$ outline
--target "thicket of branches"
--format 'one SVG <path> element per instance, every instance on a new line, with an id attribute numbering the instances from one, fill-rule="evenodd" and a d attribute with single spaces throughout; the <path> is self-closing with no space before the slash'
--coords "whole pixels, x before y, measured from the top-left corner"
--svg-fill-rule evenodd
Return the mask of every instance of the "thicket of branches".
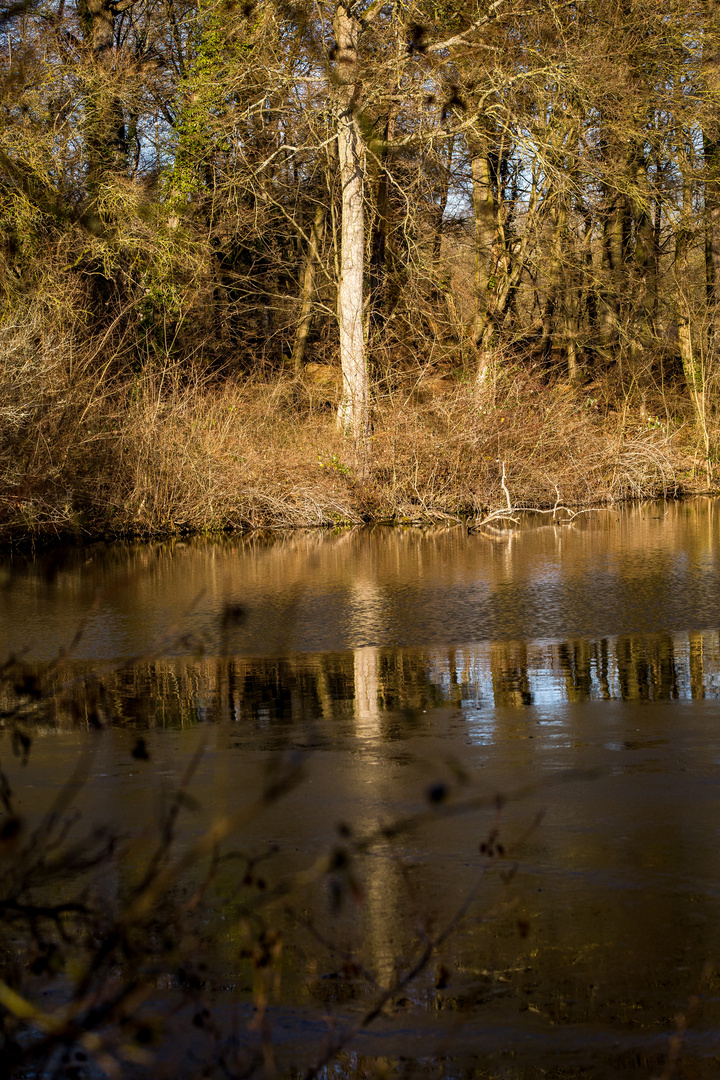
<path id="1" fill-rule="evenodd" d="M 340 359 L 334 401 L 342 434 L 366 442 L 374 408 L 429 372 L 464 380 L 486 404 L 508 373 L 603 387 L 590 401 L 694 426 L 708 479 L 712 471 L 720 297 L 720 10 L 715 0 L 649 0 L 438 3 L 235 3 L 230 0 L 20 0 L 0 13 L 0 280 L 4 302 L 2 321 L 4 500 L 26 499 L 37 475 L 58 480 L 54 503 L 58 516 L 82 512 L 83 489 L 102 487 L 119 468 L 137 477 L 142 452 L 128 435 L 128 407 L 147 397 L 156 419 L 182 380 L 295 379 L 298 386 L 329 382 Z M 107 492 L 108 516 L 119 501 L 145 505 L 142 486 L 128 480 L 124 490 Z M 69 467 L 84 480 L 68 494 Z M 308 403 L 297 386 L 292 401 L 300 409 Z"/>

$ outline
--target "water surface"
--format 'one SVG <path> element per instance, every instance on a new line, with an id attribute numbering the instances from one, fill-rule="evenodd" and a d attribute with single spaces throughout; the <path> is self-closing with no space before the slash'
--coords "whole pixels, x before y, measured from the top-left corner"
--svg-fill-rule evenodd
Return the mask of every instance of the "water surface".
<path id="1" fill-rule="evenodd" d="M 91 778 L 75 802 L 87 819 L 121 819 L 128 833 L 147 831 L 199 743 L 205 748 L 193 788 L 202 808 L 186 820 L 187 838 L 255 797 L 278 754 L 303 751 L 306 781 L 247 827 L 238 842 L 252 855 L 278 848 L 265 867 L 268 887 L 339 844 L 339 824 L 358 834 L 429 807 L 428 793 L 448 792 L 441 815 L 358 858 L 356 886 L 338 910 L 331 882 L 307 887 L 282 914 L 286 945 L 272 1008 L 284 1070 L 312 1062 L 326 1036 L 328 1011 L 348 1023 L 450 923 L 468 896 L 468 911 L 422 971 L 327 1074 L 352 1077 L 384 1066 L 393 1074 L 480 1076 L 662 1075 L 680 1015 L 688 1018 L 682 1062 L 694 1077 L 715 1074 L 720 1053 L 720 798 L 720 518 L 716 502 L 656 503 L 580 516 L 569 526 L 531 518 L 518 530 L 469 535 L 462 529 L 374 529 L 202 542 L 96 547 L 4 563 L 0 634 L 53 688 L 52 716 L 45 707 L 29 766 L 9 766 L 28 809 L 47 805 L 84 746 L 94 745 Z M 251 1000 L 249 979 L 229 928 L 224 944 L 222 1008 Z M 102 672 L 102 692 L 92 702 L 107 727 L 92 731 L 70 718 L 79 685 Z M 228 868 L 218 879 L 218 901 L 230 928 L 243 889 Z M 148 744 L 149 762 L 130 756 L 140 727 Z M 71 657 L 46 666 L 83 625 Z M 474 801 L 480 807 L 454 816 L 446 808 Z M 498 792 L 508 798 L 500 812 L 492 802 Z"/>

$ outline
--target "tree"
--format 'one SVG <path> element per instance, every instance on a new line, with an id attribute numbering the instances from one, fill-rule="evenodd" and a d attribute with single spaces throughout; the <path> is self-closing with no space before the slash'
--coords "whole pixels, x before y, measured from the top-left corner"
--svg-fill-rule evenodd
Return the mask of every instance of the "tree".
<path id="1" fill-rule="evenodd" d="M 369 387 L 363 319 L 365 252 L 365 229 L 364 206 L 366 158 L 367 152 L 358 119 L 362 89 L 359 61 L 361 23 L 357 4 L 337 4 L 332 22 L 335 41 L 335 70 L 337 105 L 337 139 L 342 203 L 340 273 L 338 285 L 338 314 L 343 391 L 338 414 L 338 426 L 359 444 L 368 436 L 370 424 L 369 407 Z M 364 23 L 370 22 L 380 9 L 380 0 L 363 12 Z"/>

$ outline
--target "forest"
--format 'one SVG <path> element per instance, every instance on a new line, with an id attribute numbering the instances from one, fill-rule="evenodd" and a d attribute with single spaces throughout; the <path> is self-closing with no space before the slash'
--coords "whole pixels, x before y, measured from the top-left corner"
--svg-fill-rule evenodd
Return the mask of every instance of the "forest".
<path id="1" fill-rule="evenodd" d="M 500 508 L 578 506 L 649 495 L 715 490 L 720 415 L 720 4 L 715 0 L 341 0 L 6 0 L 0 11 L 0 289 L 0 536 L 121 535 L 372 521 L 482 520 Z"/>

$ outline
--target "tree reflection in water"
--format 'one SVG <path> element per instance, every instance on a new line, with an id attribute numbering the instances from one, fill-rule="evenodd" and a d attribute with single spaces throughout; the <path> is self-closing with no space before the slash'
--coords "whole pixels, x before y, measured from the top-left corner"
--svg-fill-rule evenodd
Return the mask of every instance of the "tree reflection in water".
<path id="1" fill-rule="evenodd" d="M 296 535 L 283 541 L 244 537 L 221 544 L 130 548 L 114 567 L 109 555 L 55 561 L 51 581 L 30 563 L 6 586 L 5 634 L 32 610 L 42 656 L 54 653 L 52 604 L 90 608 L 98 583 L 107 590 L 88 625 L 90 649 L 47 666 L 27 660 L 0 689 L 7 712 L 21 686 L 36 735 L 30 767 L 13 775 L 39 814 L 84 743 L 111 718 L 79 808 L 90 822 L 121 812 L 123 828 L 139 837 L 158 816 L 158 792 L 170 792 L 202 739 L 206 749 L 190 794 L 200 805 L 185 821 L 188 839 L 256 795 L 269 762 L 285 754 L 306 754 L 306 781 L 247 830 L 234 859 L 219 862 L 213 888 L 225 930 L 217 962 L 232 1002 L 260 1001 L 281 1012 L 276 1027 L 298 1048 L 305 1030 L 318 1044 L 318 1008 L 331 1024 L 363 1014 L 381 989 L 398 983 L 469 893 L 480 862 L 487 866 L 478 903 L 380 1019 L 374 1034 L 328 1063 L 324 1076 L 353 1077 L 386 1069 L 390 1075 L 548 1076 L 664 1074 L 669 1035 L 697 990 L 704 1008 L 687 1043 L 694 1076 L 709 1075 L 720 1023 L 718 978 L 702 971 L 720 952 L 717 833 L 720 804 L 715 701 L 720 695 L 720 563 L 714 506 L 634 508 L 579 528 L 546 527 L 492 539 L 446 531 Z M 331 853 L 322 888 L 313 877 L 298 903 L 279 896 L 271 924 L 283 937 L 261 936 L 259 914 L 248 919 L 246 890 L 273 889 L 282 878 L 303 872 Z M 164 657 L 128 662 L 150 628 L 179 618 L 203 586 L 207 593 L 189 622 L 193 645 Z M 434 810 L 418 830 L 384 836 L 385 824 L 419 810 Z M 223 604 L 241 601 L 248 617 L 212 630 Z M 472 797 L 482 800 L 477 815 L 448 817 L 445 806 Z M 526 792 L 504 807 L 497 837 L 495 793 Z M 598 778 L 561 786 L 557 778 L 577 771 Z M 148 755 L 132 757 L 140 737 Z M 378 843 L 356 846 L 368 831 Z"/>
<path id="2" fill-rule="evenodd" d="M 560 642 L 500 642 L 443 649 L 396 649 L 372 647 L 343 652 L 273 658 L 221 657 L 193 660 L 185 658 L 154 660 L 107 673 L 99 680 L 121 718 L 160 727 L 223 719 L 248 720 L 259 729 L 272 726 L 275 738 L 287 724 L 354 713 L 358 734 L 372 732 L 380 738 L 395 728 L 402 714 L 411 719 L 425 709 L 443 706 L 471 711 L 489 706 L 514 708 L 598 700 L 631 702 L 720 698 L 720 632 L 703 633 L 626 635 L 594 641 L 577 639 Z M 63 694 L 64 685 L 97 675 L 97 666 L 79 663 L 54 665 L 50 673 L 41 665 L 24 665 L 52 694 L 52 710 L 45 701 L 46 720 L 73 716 L 72 694 Z"/>

